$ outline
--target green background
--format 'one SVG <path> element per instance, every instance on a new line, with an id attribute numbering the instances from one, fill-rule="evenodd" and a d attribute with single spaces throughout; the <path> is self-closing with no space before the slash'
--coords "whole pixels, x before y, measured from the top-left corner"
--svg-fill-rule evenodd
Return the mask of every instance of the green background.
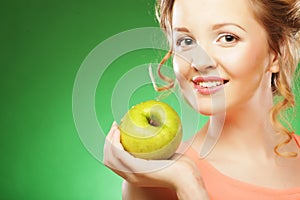
<path id="1" fill-rule="evenodd" d="M 158 26 L 154 18 L 154 1 L 144 0 L 76 1 L 58 0 L 27 0 L 17 1 L 11 0 L 1 4 L 0 8 L 1 24 L 0 40 L 1 58 L 1 76 L 0 80 L 1 94 L 1 172 L 0 176 L 1 184 L 1 192 L 0 199 L 90 199 L 121 199 L 121 179 L 98 161 L 85 149 L 78 136 L 72 114 L 72 92 L 76 74 L 81 64 L 90 51 L 102 41 L 120 32 L 139 27 Z M 115 62 L 113 67 L 104 74 L 103 80 L 114 80 L 132 67 L 149 61 L 158 62 L 164 53 L 148 50 L 138 52 L 133 52 Z M 97 103 L 97 114 L 103 125 L 104 130 L 108 131 L 113 119 L 109 109 L 112 84 L 99 86 L 96 97 Z M 150 85 L 146 85 L 134 94 L 130 100 L 131 104 L 157 96 Z M 296 128 L 296 132 L 300 133 L 300 127 L 294 119 L 293 124 Z M 295 112 L 300 113 L 299 106 Z"/>

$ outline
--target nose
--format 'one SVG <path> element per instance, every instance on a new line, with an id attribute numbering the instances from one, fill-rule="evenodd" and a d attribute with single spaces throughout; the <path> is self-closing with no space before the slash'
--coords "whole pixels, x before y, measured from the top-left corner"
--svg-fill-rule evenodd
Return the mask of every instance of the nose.
<path id="1" fill-rule="evenodd" d="M 191 67 L 198 71 L 202 73 L 204 73 L 208 72 L 208 71 L 216 68 L 216 63 L 208 54 L 205 50 L 205 49 L 201 47 L 202 46 L 198 44 L 187 50 L 175 53 L 179 56 L 184 60 L 189 63 Z"/>
<path id="2" fill-rule="evenodd" d="M 202 72 L 206 72 L 207 70 L 211 70 L 216 68 L 216 65 L 214 61 L 203 48 L 199 45 L 196 46 L 198 47 L 193 48 L 190 53 L 191 61 L 191 67 L 192 67 L 198 71 Z"/>

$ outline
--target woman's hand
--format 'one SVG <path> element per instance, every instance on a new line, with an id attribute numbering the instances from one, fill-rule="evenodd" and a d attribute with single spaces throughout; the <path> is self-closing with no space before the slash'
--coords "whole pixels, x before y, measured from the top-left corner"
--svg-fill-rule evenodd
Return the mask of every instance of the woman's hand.
<path id="1" fill-rule="evenodd" d="M 175 191 L 180 200 L 208 199 L 201 176 L 194 163 L 192 160 L 185 156 L 177 154 L 170 160 L 146 160 L 134 157 L 123 149 L 123 147 L 120 141 L 120 132 L 116 123 L 114 123 L 106 139 L 104 147 L 104 164 L 110 168 L 113 171 L 122 177 L 128 182 L 138 187 L 160 187 L 172 189 Z"/>
<path id="2" fill-rule="evenodd" d="M 176 182 L 175 187 L 176 193 L 179 200 L 191 200 L 189 199 L 209 200 L 208 195 L 205 189 L 204 183 L 201 175 L 195 164 L 192 160 L 185 156 L 182 156 L 179 160 L 179 162 L 177 166 L 179 168 L 179 172 L 175 175 L 180 174 L 180 175 L 181 176 L 177 178 L 181 181 L 180 182 Z"/>

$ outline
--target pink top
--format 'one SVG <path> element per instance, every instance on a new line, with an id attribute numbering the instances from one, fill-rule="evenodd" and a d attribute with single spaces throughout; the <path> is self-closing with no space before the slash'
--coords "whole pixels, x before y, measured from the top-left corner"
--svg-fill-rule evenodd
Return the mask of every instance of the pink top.
<path id="1" fill-rule="evenodd" d="M 199 155 L 194 149 L 190 148 L 186 153 L 186 155 L 193 159 L 202 175 L 205 185 L 207 191 L 209 195 L 211 200 L 232 200 L 236 199 L 241 200 L 300 200 L 300 187 L 296 188 L 286 189 L 273 189 L 254 185 L 237 180 L 225 175 L 220 172 L 204 159 L 199 159 Z M 300 136 L 295 135 L 295 139 L 300 149 Z"/>

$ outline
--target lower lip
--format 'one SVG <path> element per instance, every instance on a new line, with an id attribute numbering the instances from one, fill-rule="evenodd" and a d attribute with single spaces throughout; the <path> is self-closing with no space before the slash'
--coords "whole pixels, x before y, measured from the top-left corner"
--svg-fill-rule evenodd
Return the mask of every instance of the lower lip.
<path id="1" fill-rule="evenodd" d="M 194 86 L 197 92 L 198 92 L 203 95 L 211 95 L 216 93 L 224 88 L 224 84 L 218 86 L 206 88 L 207 87 L 201 87 L 200 85 L 194 84 Z"/>

